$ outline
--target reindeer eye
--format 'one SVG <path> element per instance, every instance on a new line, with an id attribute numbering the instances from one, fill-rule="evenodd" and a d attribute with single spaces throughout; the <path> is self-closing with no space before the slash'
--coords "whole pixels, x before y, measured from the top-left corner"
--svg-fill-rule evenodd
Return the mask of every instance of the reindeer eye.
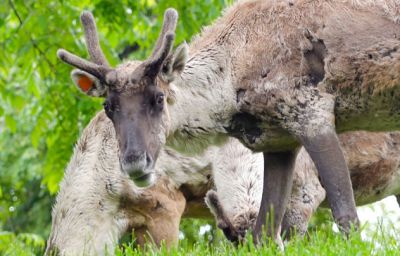
<path id="1" fill-rule="evenodd" d="M 104 102 L 103 105 L 104 108 L 106 112 L 109 112 L 110 110 L 110 104 L 108 102 Z"/>
<path id="2" fill-rule="evenodd" d="M 164 95 L 163 94 L 159 94 L 158 96 L 157 94 L 156 100 L 156 104 L 159 105 L 163 105 L 164 101 Z"/>
<path id="3" fill-rule="evenodd" d="M 107 101 L 103 103 L 103 106 L 106 114 L 111 120 L 112 116 L 113 110 L 111 107 L 111 104 Z"/>

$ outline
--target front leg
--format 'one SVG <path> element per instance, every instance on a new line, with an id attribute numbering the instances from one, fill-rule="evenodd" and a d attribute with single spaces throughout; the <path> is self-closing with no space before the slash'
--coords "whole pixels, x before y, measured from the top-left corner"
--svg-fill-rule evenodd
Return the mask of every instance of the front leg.
<path id="1" fill-rule="evenodd" d="M 282 220 L 290 194 L 292 185 L 294 164 L 297 153 L 296 151 L 287 151 L 289 152 L 270 153 L 264 152 L 264 179 L 262 199 L 259 213 L 253 233 L 253 236 L 256 242 L 258 242 L 264 226 L 267 226 L 267 235 L 274 238 L 282 246 L 282 242 L 280 236 L 280 228 Z"/>
<path id="2" fill-rule="evenodd" d="M 314 162 L 321 180 L 321 182 L 326 191 L 329 204 L 335 221 L 338 225 L 342 232 L 346 234 L 350 233 L 351 225 L 355 225 L 357 229 L 359 224 L 349 172 L 343 153 L 338 140 L 335 130 L 332 127 L 317 135 L 309 136 L 300 136 L 303 145 Z"/>

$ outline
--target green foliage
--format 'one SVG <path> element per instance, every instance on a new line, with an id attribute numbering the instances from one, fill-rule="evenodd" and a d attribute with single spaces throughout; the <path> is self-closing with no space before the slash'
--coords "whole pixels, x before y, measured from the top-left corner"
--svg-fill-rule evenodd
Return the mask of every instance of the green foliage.
<path id="1" fill-rule="evenodd" d="M 41 237 L 35 234 L 23 233 L 16 235 L 10 232 L 0 232 L 0 255 L 8 256 L 9 255 L 41 255 L 44 253 L 45 245 L 45 240 Z"/>
<path id="2" fill-rule="evenodd" d="M 103 50 L 112 65 L 116 65 L 122 61 L 118 58 L 127 46 L 134 46 L 140 48 L 128 56 L 131 59 L 143 59 L 150 53 L 158 35 L 164 10 L 169 7 L 175 7 L 180 14 L 179 24 L 177 30 L 177 44 L 190 39 L 201 27 L 217 17 L 230 0 L 181 1 L 155 0 L 124 0 L 120 1 L 102 0 L 60 0 L 56 1 L 28 0 L 8 0 L 0 2 L 0 167 L 0 230 L 9 230 L 17 233 L 26 232 L 34 232 L 46 238 L 49 231 L 51 206 L 65 167 L 71 156 L 74 144 L 83 128 L 101 107 L 101 99 L 93 99 L 80 94 L 73 85 L 69 75 L 71 68 L 58 60 L 56 56 L 57 49 L 64 48 L 81 56 L 87 57 L 83 34 L 79 18 L 82 9 L 92 11 L 98 24 L 99 34 Z"/>

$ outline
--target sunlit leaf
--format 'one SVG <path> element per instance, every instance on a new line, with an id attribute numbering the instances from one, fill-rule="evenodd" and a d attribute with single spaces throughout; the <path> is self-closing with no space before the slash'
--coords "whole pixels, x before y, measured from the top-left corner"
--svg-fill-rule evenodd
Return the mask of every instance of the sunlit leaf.
<path id="1" fill-rule="evenodd" d="M 13 116 L 9 115 L 6 115 L 5 118 L 6 127 L 9 128 L 12 133 L 15 133 L 17 128 L 17 123 Z"/>
<path id="2" fill-rule="evenodd" d="M 25 99 L 20 96 L 16 95 L 15 94 L 13 98 L 12 96 L 11 102 L 11 106 L 16 110 L 19 111 L 24 107 L 25 103 Z"/>

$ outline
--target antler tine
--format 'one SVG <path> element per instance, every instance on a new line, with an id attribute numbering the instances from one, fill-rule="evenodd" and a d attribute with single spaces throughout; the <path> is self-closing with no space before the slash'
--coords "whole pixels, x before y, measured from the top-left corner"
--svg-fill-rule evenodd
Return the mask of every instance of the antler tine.
<path id="1" fill-rule="evenodd" d="M 100 45 L 97 30 L 95 21 L 93 16 L 91 12 L 87 11 L 83 11 L 80 18 L 81 18 L 81 22 L 84 29 L 85 39 L 90 58 L 93 62 L 99 65 L 101 65 L 109 67 L 109 64 L 104 55 Z"/>
<path id="2" fill-rule="evenodd" d="M 89 73 L 100 79 L 105 81 L 105 77 L 107 73 L 112 70 L 109 67 L 100 65 L 97 64 L 86 60 L 75 55 L 63 49 L 59 49 L 57 52 L 57 56 L 64 62 Z"/>
<path id="3" fill-rule="evenodd" d="M 148 60 L 147 72 L 150 76 L 154 76 L 158 74 L 164 61 L 168 56 L 172 49 L 174 41 L 175 35 L 174 33 L 167 33 L 164 38 L 163 43 L 160 48 L 157 52 L 157 54 L 152 57 L 152 58 Z"/>
<path id="4" fill-rule="evenodd" d="M 175 33 L 176 26 L 178 17 L 178 14 L 176 10 L 172 8 L 168 8 L 164 13 L 164 17 L 162 29 L 156 43 L 155 47 L 151 56 L 152 57 L 154 57 L 158 52 L 164 42 L 164 39 L 167 33 L 172 32 L 170 33 Z"/>
<path id="5" fill-rule="evenodd" d="M 177 21 L 178 15 L 175 9 L 170 8 L 165 11 L 164 18 L 163 26 L 156 44 L 155 48 L 150 58 L 146 62 L 146 71 L 149 76 L 155 77 L 159 72 L 164 61 L 168 56 L 172 49 L 175 37 L 175 32 Z"/>

